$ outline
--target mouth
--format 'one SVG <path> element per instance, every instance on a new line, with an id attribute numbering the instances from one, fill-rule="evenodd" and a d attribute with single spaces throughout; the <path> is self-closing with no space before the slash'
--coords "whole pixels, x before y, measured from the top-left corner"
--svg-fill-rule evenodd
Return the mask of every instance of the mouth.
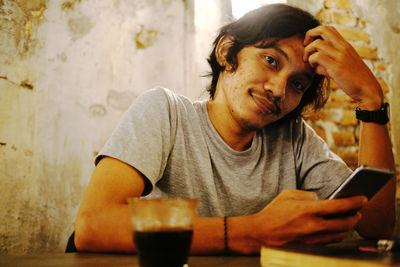
<path id="1" fill-rule="evenodd" d="M 255 103 L 263 112 L 263 113 L 270 114 L 279 114 L 280 110 L 278 105 L 273 97 L 268 95 L 267 93 L 262 92 L 258 92 L 251 89 L 249 92 L 250 96 L 252 96 Z"/>

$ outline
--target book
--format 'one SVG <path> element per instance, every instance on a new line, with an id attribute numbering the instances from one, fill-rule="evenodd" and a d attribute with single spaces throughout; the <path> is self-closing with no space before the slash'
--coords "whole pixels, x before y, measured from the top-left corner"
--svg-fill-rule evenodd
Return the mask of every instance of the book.
<path id="1" fill-rule="evenodd" d="M 260 263 L 262 267 L 312 267 L 316 266 L 321 267 L 371 267 L 394 266 L 400 266 L 399 255 L 395 255 L 395 253 L 384 253 L 374 250 L 374 246 L 368 246 L 356 244 L 351 245 L 341 246 L 303 246 L 280 248 L 262 246 L 260 253 Z M 370 248 L 370 251 L 365 251 L 365 248 Z"/>

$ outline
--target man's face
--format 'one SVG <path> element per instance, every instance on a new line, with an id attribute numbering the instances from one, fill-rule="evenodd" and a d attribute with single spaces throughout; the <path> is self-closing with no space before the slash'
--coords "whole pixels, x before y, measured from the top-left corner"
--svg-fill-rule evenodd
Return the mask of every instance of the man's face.
<path id="1" fill-rule="evenodd" d="M 227 110 L 233 120 L 237 122 L 242 129 L 257 130 L 262 128 L 267 125 L 280 119 L 293 110 L 298 106 L 303 95 L 310 85 L 315 74 L 312 69 L 303 59 L 304 47 L 302 38 L 294 36 L 289 38 L 273 41 L 265 48 L 258 48 L 253 46 L 243 48 L 238 54 L 238 67 L 234 72 L 224 71 L 219 80 L 215 100 L 221 101 L 227 105 Z"/>

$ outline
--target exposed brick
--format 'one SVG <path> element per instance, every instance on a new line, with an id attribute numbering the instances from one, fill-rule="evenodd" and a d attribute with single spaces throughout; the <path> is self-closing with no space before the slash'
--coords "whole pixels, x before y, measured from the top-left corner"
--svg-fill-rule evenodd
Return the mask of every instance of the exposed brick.
<path id="1" fill-rule="evenodd" d="M 314 122 L 320 120 L 326 120 L 327 116 L 328 118 L 326 111 L 323 109 L 316 111 L 310 111 L 304 114 L 303 115 L 304 119 L 308 121 Z"/>
<path id="2" fill-rule="evenodd" d="M 348 11 L 352 11 L 351 6 L 350 0 L 326 0 L 324 4 L 325 7 L 328 8 L 335 8 L 344 10 Z"/>
<path id="3" fill-rule="evenodd" d="M 357 125 L 358 122 L 355 115 L 355 111 L 354 110 L 350 111 L 348 110 L 344 110 L 343 113 L 342 118 L 340 122 L 341 125 L 346 126 L 353 126 Z"/>
<path id="4" fill-rule="evenodd" d="M 382 63 L 377 63 L 379 64 L 375 64 L 374 67 L 376 70 L 381 71 L 386 71 L 387 69 L 387 65 Z"/>
<path id="5" fill-rule="evenodd" d="M 358 19 L 356 17 L 346 14 L 335 12 L 332 13 L 333 18 L 333 22 L 337 23 L 337 24 L 345 26 L 352 27 L 356 26 L 357 24 Z"/>
<path id="6" fill-rule="evenodd" d="M 392 129 L 390 120 L 387 124 L 387 128 L 389 132 L 389 136 L 391 140 L 393 140 L 392 137 L 392 133 L 391 129 Z M 387 100 L 386 102 L 388 102 Z"/>
<path id="7" fill-rule="evenodd" d="M 331 12 L 327 12 L 329 11 L 322 9 L 324 10 L 319 11 L 316 15 L 316 18 L 320 21 L 324 23 L 328 23 L 328 24 L 333 22 L 333 16 Z"/>
<path id="8" fill-rule="evenodd" d="M 313 126 L 313 128 L 318 135 L 326 142 L 327 142 L 325 129 L 321 127 L 317 126 Z"/>
<path id="9" fill-rule="evenodd" d="M 361 57 L 365 59 L 368 59 L 375 60 L 379 59 L 378 55 L 377 50 L 376 48 L 372 48 L 367 46 L 354 46 L 355 49 L 360 56 Z"/>
<path id="10" fill-rule="evenodd" d="M 353 133 L 349 132 L 332 132 L 332 137 L 334 141 L 335 145 L 340 146 L 352 146 L 356 145 L 356 141 L 355 136 Z"/>
<path id="11" fill-rule="evenodd" d="M 329 85 L 332 90 L 335 90 L 340 89 L 336 82 L 335 81 L 331 79 L 329 82 Z"/>
<path id="12" fill-rule="evenodd" d="M 365 43 L 369 43 L 370 42 L 370 38 L 369 34 L 363 31 L 350 29 L 346 29 L 338 28 L 338 31 L 346 40 L 351 41 L 360 41 Z"/>
<path id="13" fill-rule="evenodd" d="M 332 92 L 329 99 L 325 106 L 325 107 L 330 108 L 344 108 L 355 109 L 356 105 L 352 99 L 347 95 L 342 93 L 338 93 Z"/>
<path id="14" fill-rule="evenodd" d="M 358 162 L 358 153 L 356 152 L 342 152 L 337 154 L 350 166 L 357 166 Z"/>
<path id="15" fill-rule="evenodd" d="M 364 29 L 365 29 L 367 25 L 366 21 L 362 20 L 359 20 L 359 26 Z"/>
<path id="16" fill-rule="evenodd" d="M 390 90 L 386 82 L 382 79 L 378 79 L 378 81 L 382 88 L 382 90 L 384 94 L 388 94 L 390 91 Z"/>

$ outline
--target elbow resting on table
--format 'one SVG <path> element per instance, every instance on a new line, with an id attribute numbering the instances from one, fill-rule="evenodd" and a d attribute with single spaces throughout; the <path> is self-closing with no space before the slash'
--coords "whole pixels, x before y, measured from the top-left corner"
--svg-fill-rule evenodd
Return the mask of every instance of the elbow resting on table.
<path id="1" fill-rule="evenodd" d="M 75 245 L 78 251 L 88 251 L 92 250 L 94 232 L 93 225 L 90 221 L 90 216 L 84 215 L 80 215 L 77 219 L 75 223 L 75 240 L 74 238 Z"/>

